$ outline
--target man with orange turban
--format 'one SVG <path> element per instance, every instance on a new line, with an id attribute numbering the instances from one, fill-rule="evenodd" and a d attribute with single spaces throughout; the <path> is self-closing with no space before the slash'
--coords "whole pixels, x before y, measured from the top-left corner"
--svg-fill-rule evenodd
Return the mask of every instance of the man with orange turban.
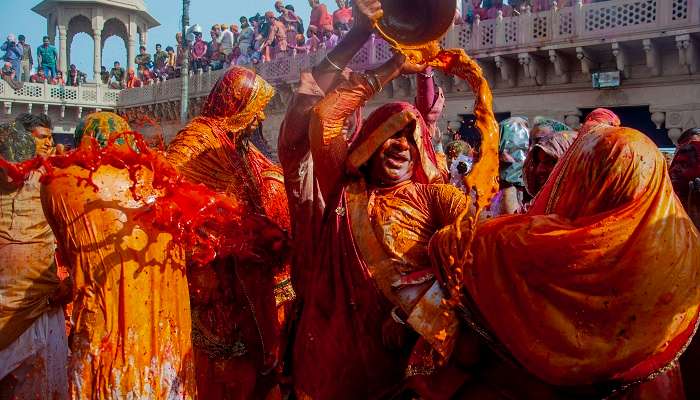
<path id="1" fill-rule="evenodd" d="M 194 399 L 196 392 L 190 333 L 191 327 L 188 287 L 185 271 L 185 252 L 182 244 L 175 242 L 171 233 L 165 231 L 152 220 L 137 217 L 146 207 L 162 195 L 155 182 L 174 173 L 163 160 L 143 146 L 138 153 L 113 138 L 129 125 L 113 113 L 98 113 L 87 116 L 77 135 L 84 136 L 77 151 L 51 161 L 57 168 L 48 172 L 40 192 L 44 211 L 58 242 L 61 259 L 69 265 L 74 282 L 73 320 L 75 325 L 71 347 L 70 380 L 72 398 L 92 399 L 150 398 L 155 399 Z M 106 141 L 107 148 L 100 149 L 100 141 Z M 147 159 L 147 163 L 137 161 Z"/>
<path id="2" fill-rule="evenodd" d="M 467 220 L 441 232 L 430 243 L 437 274 L 446 286 L 461 289 L 461 303 L 457 309 L 493 352 L 508 361 L 475 363 L 476 382 L 486 388 L 485 393 L 498 393 L 509 398 L 525 398 L 524 393 L 537 393 L 537 398 L 558 398 L 572 395 L 605 398 L 615 393 L 626 398 L 683 399 L 677 360 L 692 338 L 698 324 L 700 257 L 700 241 L 698 233 L 672 190 L 665 159 L 650 139 L 636 130 L 600 125 L 582 133 L 561 160 L 528 214 L 497 218 L 474 226 Z"/>
<path id="3" fill-rule="evenodd" d="M 220 257 L 204 267 L 194 267 L 189 270 L 198 393 L 202 398 L 233 399 L 264 398 L 269 395 L 279 394 L 278 375 L 282 368 L 283 334 L 287 306 L 294 298 L 287 264 L 281 261 L 285 249 L 271 248 L 267 259 L 245 260 L 234 257 Z M 189 181 L 199 183 L 242 203 L 249 213 L 266 215 L 284 230 L 289 230 L 289 216 L 281 169 L 264 156 L 253 143 L 257 139 L 262 141 L 261 124 L 265 117 L 263 110 L 274 94 L 274 89 L 253 71 L 240 67 L 231 67 L 218 81 L 202 109 L 202 113 L 181 130 L 167 149 L 167 159 Z M 261 226 L 260 237 L 271 234 Z"/>

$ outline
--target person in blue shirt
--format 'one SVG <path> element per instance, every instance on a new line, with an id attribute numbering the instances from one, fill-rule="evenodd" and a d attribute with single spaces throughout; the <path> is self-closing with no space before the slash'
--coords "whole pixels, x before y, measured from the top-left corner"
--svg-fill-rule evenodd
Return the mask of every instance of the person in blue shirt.
<path id="1" fill-rule="evenodd" d="M 0 50 L 4 51 L 3 60 L 10 63 L 15 71 L 21 71 L 21 62 L 23 55 L 24 48 L 16 41 L 14 34 L 9 34 L 6 41 L 0 48 Z M 21 79 L 18 73 L 16 73 L 14 79 L 18 81 Z"/>
<path id="2" fill-rule="evenodd" d="M 52 79 L 56 77 L 56 64 L 58 57 L 58 53 L 55 47 L 50 44 L 49 36 L 43 36 L 43 44 L 37 48 L 37 54 L 38 68 L 44 69 L 45 74 L 48 79 Z"/>

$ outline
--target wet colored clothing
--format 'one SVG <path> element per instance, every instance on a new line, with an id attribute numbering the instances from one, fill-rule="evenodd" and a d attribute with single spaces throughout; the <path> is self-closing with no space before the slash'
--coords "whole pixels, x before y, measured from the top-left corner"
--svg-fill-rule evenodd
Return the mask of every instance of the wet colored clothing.
<path id="1" fill-rule="evenodd" d="M 313 160 L 313 171 L 295 170 L 292 154 L 280 154 L 286 172 L 312 192 L 293 193 L 289 196 L 291 210 L 310 210 L 319 223 L 304 230 L 296 226 L 294 232 L 309 235 L 295 238 L 298 244 L 313 243 L 315 250 L 296 276 L 303 303 L 294 349 L 293 366 L 296 394 L 302 398 L 374 398 L 388 395 L 399 388 L 409 367 L 407 356 L 396 353 L 382 343 L 382 326 L 391 316 L 392 307 L 397 307 L 409 314 L 408 324 L 429 342 L 426 351 L 449 352 L 455 320 L 449 310 L 440 309 L 441 296 L 423 256 L 427 250 L 427 241 L 433 230 L 452 218 L 465 206 L 464 196 L 453 187 L 428 185 L 443 177 L 436 167 L 428 130 L 417 109 L 405 103 L 393 103 L 372 114 L 363 125 L 363 129 L 350 147 L 342 133 L 344 122 L 374 93 L 361 75 L 351 75 L 349 81 L 341 83 L 315 106 L 310 118 L 310 156 Z M 420 158 L 415 167 L 414 180 L 390 189 L 373 191 L 356 173 L 382 143 L 403 127 L 415 122 L 414 138 Z M 318 93 L 318 86 L 308 85 L 303 89 Z M 288 113 L 283 132 L 293 123 Z M 298 165 L 309 165 L 308 160 L 296 158 Z M 295 150 L 303 149 L 306 143 L 299 141 Z M 313 173 L 314 181 L 302 176 Z M 434 335 L 443 330 L 446 337 Z M 284 140 L 293 139 L 285 134 Z"/>
<path id="2" fill-rule="evenodd" d="M 463 267 L 463 283 L 475 310 L 482 317 L 483 325 L 513 358 L 528 371 L 543 381 L 555 386 L 593 387 L 597 385 L 628 383 L 655 377 L 656 372 L 670 371 L 658 380 L 630 390 L 655 390 L 675 367 L 674 362 L 692 337 L 696 327 L 700 300 L 698 277 L 700 270 L 700 242 L 697 231 L 673 193 L 664 158 L 653 143 L 642 133 L 626 128 L 606 128 L 579 137 L 560 162 L 561 167 L 547 183 L 550 195 L 536 198 L 533 208 L 545 211 L 494 219 L 478 225 L 471 251 L 473 255 Z M 675 399 L 682 395 L 675 386 L 665 389 L 664 398 Z"/>
<path id="3" fill-rule="evenodd" d="M 132 181 L 127 170 L 102 165 L 93 173 L 81 167 L 71 166 L 57 172 L 49 183 L 42 186 L 42 200 L 47 218 L 57 236 L 61 257 L 70 267 L 74 282 L 74 317 L 75 329 L 71 347 L 70 376 L 72 398 L 94 399 L 148 398 L 153 399 L 193 399 L 196 395 L 191 336 L 191 321 L 187 279 L 185 273 L 185 250 L 172 241 L 172 236 L 135 217 L 144 207 L 144 203 L 134 199 L 131 190 Z M 142 167 L 137 173 L 136 193 L 141 197 L 159 196 L 152 186 L 152 172 Z M 98 187 L 96 192 L 87 182 L 93 182 Z"/>
<path id="4" fill-rule="evenodd" d="M 68 346 L 64 328 L 65 320 L 60 306 L 50 306 L 47 300 L 58 288 L 59 281 L 54 260 L 55 238 L 43 213 L 40 196 L 39 172 L 33 172 L 25 183 L 18 189 L 5 182 L 0 186 L 0 392 L 19 398 L 45 398 L 68 399 L 67 371 L 66 367 Z"/>
<path id="5" fill-rule="evenodd" d="M 239 260 L 234 257 L 220 257 L 207 265 L 190 269 L 190 294 L 193 306 L 193 334 L 198 391 L 202 398 L 240 399 L 265 398 L 279 390 L 276 373 L 282 368 L 284 347 L 283 333 L 290 303 L 294 298 L 287 264 L 278 261 L 264 260 L 257 262 Z M 281 169 L 264 156 L 249 140 L 247 130 L 253 121 L 265 119 L 263 110 L 274 93 L 274 89 L 251 70 L 233 66 L 217 83 L 203 107 L 202 116 L 196 118 L 180 131 L 168 148 L 167 160 L 189 181 L 202 184 L 243 204 L 247 213 L 267 216 L 285 230 L 289 230 L 289 216 Z"/>

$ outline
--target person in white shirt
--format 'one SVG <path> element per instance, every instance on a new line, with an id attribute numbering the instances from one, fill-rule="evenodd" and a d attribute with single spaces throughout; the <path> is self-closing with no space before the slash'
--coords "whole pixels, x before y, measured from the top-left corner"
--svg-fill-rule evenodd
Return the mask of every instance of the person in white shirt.
<path id="1" fill-rule="evenodd" d="M 219 46 L 219 51 L 225 55 L 226 61 L 226 66 L 230 65 L 234 46 L 234 36 L 227 24 L 221 24 L 221 29 L 222 31 L 218 38 Z"/>

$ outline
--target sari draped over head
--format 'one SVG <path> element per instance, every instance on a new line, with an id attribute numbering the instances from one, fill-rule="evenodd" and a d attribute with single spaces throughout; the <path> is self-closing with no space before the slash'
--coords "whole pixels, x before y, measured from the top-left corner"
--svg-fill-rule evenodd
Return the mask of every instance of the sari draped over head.
<path id="1" fill-rule="evenodd" d="M 270 371 L 278 365 L 281 369 L 283 346 L 281 333 L 286 315 L 286 308 L 295 297 L 289 277 L 289 265 L 276 261 L 255 264 L 237 260 L 232 257 L 218 257 L 207 266 L 189 268 L 190 290 L 193 306 L 193 340 L 195 348 L 198 394 L 204 398 L 222 398 L 229 395 L 238 398 L 265 398 L 277 383 Z M 274 94 L 274 89 L 253 71 L 240 67 L 231 67 L 218 81 L 205 103 L 201 114 L 180 131 L 167 149 L 167 159 L 189 181 L 199 183 L 239 201 L 249 214 L 265 215 L 283 230 L 289 230 L 290 220 L 282 170 L 257 149 L 247 134 L 254 122 L 261 123 L 265 116 L 263 110 Z M 265 226 L 260 226 L 260 234 L 265 235 Z M 274 256 L 275 251 L 271 248 L 270 255 Z"/>
<path id="2" fill-rule="evenodd" d="M 607 109 L 601 108 L 597 108 L 590 113 L 578 131 L 578 135 L 574 142 L 581 140 L 585 135 L 598 129 L 606 129 L 612 127 L 619 127 L 621 123 L 617 115 Z M 533 200 L 530 212 L 537 213 L 544 213 L 547 201 L 551 196 L 555 183 L 551 178 L 548 181 Z M 559 176 L 565 162 L 558 162 L 550 176 Z M 568 159 L 570 153 L 565 153 L 562 159 Z"/>
<path id="3" fill-rule="evenodd" d="M 500 123 L 500 138 L 499 149 L 501 161 L 507 165 L 505 168 L 501 168 L 500 175 L 501 182 L 507 183 L 519 186 L 523 186 L 522 168 L 526 157 L 529 144 L 529 132 L 527 119 L 520 117 L 512 117 L 505 120 Z"/>
<path id="4" fill-rule="evenodd" d="M 313 279 L 303 293 L 303 305 L 294 347 L 293 377 L 299 398 L 328 399 L 383 398 L 394 392 L 407 375 L 429 374 L 436 365 L 433 355 L 448 355 L 457 325 L 455 314 L 442 307 L 440 290 L 432 275 L 426 247 L 437 223 L 431 210 L 437 209 L 449 219 L 457 216 L 466 205 L 465 197 L 456 189 L 447 185 L 428 185 L 444 179 L 437 167 L 428 129 L 417 109 L 408 103 L 388 103 L 377 109 L 363 122 L 361 131 L 344 154 L 346 173 L 324 196 L 326 212 L 317 232 L 313 236 L 317 251 L 312 254 L 306 274 Z M 411 181 L 390 189 L 371 191 L 362 169 L 385 141 L 407 126 L 413 126 L 412 137 L 419 154 Z M 343 115 L 351 115 L 359 101 L 346 94 L 367 89 L 350 81 L 327 96 L 315 107 L 310 126 L 312 141 L 334 140 L 342 134 Z M 391 318 L 392 307 L 403 310 L 408 316 L 406 323 L 421 336 L 411 355 L 391 350 L 382 341 L 382 325 Z M 317 166 L 339 156 L 329 147 L 314 153 L 315 175 L 325 173 Z M 406 228 L 403 237 L 395 232 L 405 220 L 399 213 L 408 216 L 413 226 Z M 421 203 L 427 210 L 417 209 Z"/>
<path id="5" fill-rule="evenodd" d="M 194 119 L 181 131 L 167 148 L 167 159 L 185 177 L 191 181 L 203 183 L 214 190 L 231 196 L 244 198 L 249 204 L 252 212 L 265 213 L 286 230 L 289 226 L 289 219 L 285 193 L 282 184 L 282 173 L 280 168 L 264 156 L 243 134 L 256 120 L 259 124 L 265 119 L 264 109 L 274 94 L 274 88 L 252 71 L 241 67 L 231 67 L 216 84 L 203 107 L 201 116 Z"/>
<path id="6" fill-rule="evenodd" d="M 559 132 L 568 131 L 572 131 L 573 129 L 559 121 L 544 117 L 538 116 L 534 118 L 532 127 L 530 133 L 530 145 L 532 145 L 540 139 L 540 137 L 547 137 L 555 133 Z"/>
<path id="7" fill-rule="evenodd" d="M 589 132 L 593 129 L 601 125 L 604 127 L 607 126 L 618 127 L 622 124 L 619 118 L 613 111 L 603 108 L 596 108 L 587 116 L 584 122 L 579 130 L 579 135 L 584 135 Z"/>
<path id="8" fill-rule="evenodd" d="M 535 139 L 531 146 L 523 166 L 523 178 L 526 189 L 530 195 L 535 196 L 536 194 L 533 189 L 536 185 L 534 180 L 536 148 L 557 160 L 563 157 L 566 152 L 573 143 L 577 136 L 576 131 L 560 131 L 551 133 L 547 135 L 542 135 Z"/>
<path id="9" fill-rule="evenodd" d="M 366 163 L 385 141 L 410 124 L 416 125 L 412 137 L 417 147 L 420 158 L 420 163 L 415 165 L 413 181 L 420 183 L 435 183 L 444 178 L 437 166 L 437 158 L 430 137 L 430 132 L 428 127 L 417 108 L 412 104 L 404 102 L 393 102 L 378 108 L 363 122 L 361 131 L 353 141 L 348 154 L 347 165 L 348 171 L 352 174 L 357 174 L 360 167 Z"/>
<path id="10" fill-rule="evenodd" d="M 74 140 L 75 147 L 79 147 L 85 137 L 94 138 L 101 147 L 105 147 L 113 137 L 121 133 L 131 131 L 129 124 L 123 117 L 111 112 L 96 112 L 90 114 L 80 121 L 75 131 Z M 120 142 L 122 139 L 118 139 Z"/>
<path id="11" fill-rule="evenodd" d="M 696 328 L 699 302 L 700 243 L 698 233 L 673 192 L 664 157 L 646 136 L 632 128 L 609 128 L 596 130 L 581 137 L 573 144 L 558 173 L 549 180 L 553 187 L 544 211 L 495 219 L 479 225 L 472 245 L 473 259 L 463 272 L 464 285 L 488 327 L 520 364 L 547 383 L 564 386 L 635 382 L 652 377 L 676 359 L 692 337 Z"/>

